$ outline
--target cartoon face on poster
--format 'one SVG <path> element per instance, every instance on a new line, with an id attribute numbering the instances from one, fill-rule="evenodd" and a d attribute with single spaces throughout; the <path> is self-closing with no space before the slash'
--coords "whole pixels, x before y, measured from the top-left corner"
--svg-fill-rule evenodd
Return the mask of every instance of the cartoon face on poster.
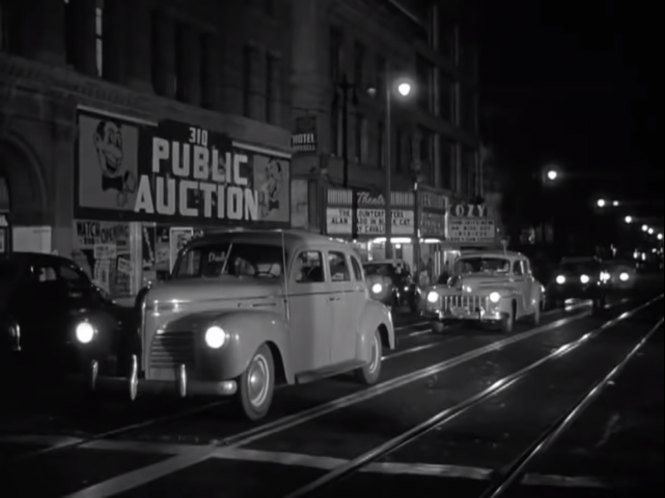
<path id="1" fill-rule="evenodd" d="M 108 117 L 86 113 L 79 113 L 78 162 L 78 180 L 79 190 L 78 197 L 79 205 L 92 208 L 123 210 L 132 210 L 137 189 L 139 133 L 138 126 L 130 122 Z"/>

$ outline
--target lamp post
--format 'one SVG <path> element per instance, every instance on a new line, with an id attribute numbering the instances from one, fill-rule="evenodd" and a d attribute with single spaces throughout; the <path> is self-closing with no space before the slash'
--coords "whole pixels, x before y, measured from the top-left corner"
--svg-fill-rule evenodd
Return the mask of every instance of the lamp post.
<path id="1" fill-rule="evenodd" d="M 385 254 L 386 259 L 393 259 L 393 249 L 391 240 L 392 236 L 392 201 L 391 197 L 392 187 L 392 103 L 393 93 L 395 89 L 401 98 L 407 98 L 412 95 L 414 87 L 412 83 L 406 79 L 394 79 L 390 71 L 387 74 L 385 89 L 385 105 L 386 115 L 385 120 L 386 124 L 385 129 L 386 156 L 385 175 L 385 232 L 386 237 Z"/>

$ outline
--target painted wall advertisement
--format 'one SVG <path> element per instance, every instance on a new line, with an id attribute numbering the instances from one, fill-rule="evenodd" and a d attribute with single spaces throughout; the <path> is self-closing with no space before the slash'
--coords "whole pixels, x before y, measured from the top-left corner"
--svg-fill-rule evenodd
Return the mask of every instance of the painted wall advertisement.
<path id="1" fill-rule="evenodd" d="M 369 192 L 338 189 L 329 189 L 328 194 L 327 221 L 327 233 L 331 235 L 352 235 L 354 206 L 353 205 L 353 195 L 356 195 L 357 232 L 359 236 L 379 237 L 385 235 L 385 224 L 386 220 L 385 199 L 383 195 L 373 195 Z M 412 236 L 414 232 L 414 213 L 413 208 L 414 198 L 412 192 L 392 192 L 391 203 L 392 236 Z"/>
<path id="2" fill-rule="evenodd" d="M 250 226 L 288 226 L 290 219 L 290 159 L 288 155 L 256 147 L 237 144 L 227 136 L 178 122 L 165 121 L 155 126 L 78 110 L 79 133 L 76 175 L 76 216 L 92 219 L 175 222 L 186 225 L 199 223 Z"/>
<path id="3" fill-rule="evenodd" d="M 129 295 L 131 291 L 131 277 L 134 269 L 132 262 L 130 247 L 130 232 L 128 223 L 105 222 L 82 220 L 74 220 L 75 237 L 72 258 L 90 277 L 96 285 L 112 295 Z"/>
<path id="4" fill-rule="evenodd" d="M 490 214 L 486 205 L 482 204 L 458 204 L 453 206 L 447 216 L 447 238 L 450 242 L 469 243 L 494 243 L 496 238 L 496 231 L 495 220 Z"/>

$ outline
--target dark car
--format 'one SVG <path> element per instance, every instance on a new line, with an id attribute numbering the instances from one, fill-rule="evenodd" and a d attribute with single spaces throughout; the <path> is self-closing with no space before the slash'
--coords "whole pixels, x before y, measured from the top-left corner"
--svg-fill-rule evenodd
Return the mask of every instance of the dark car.
<path id="1" fill-rule="evenodd" d="M 370 262 L 363 265 L 366 276 L 372 297 L 388 306 L 396 308 L 402 306 L 408 306 L 412 312 L 416 312 L 419 303 L 421 291 L 413 278 L 408 264 L 401 260 L 396 259 L 394 260 L 383 260 Z"/>
<path id="2" fill-rule="evenodd" d="M 549 302 L 555 307 L 563 307 L 566 299 L 581 299 L 593 301 L 594 311 L 601 311 L 605 306 L 607 297 L 610 290 L 609 279 L 605 267 L 599 259 L 591 257 L 580 257 L 578 258 L 564 258 L 555 270 L 551 279 L 547 286 L 547 294 Z"/>
<path id="3" fill-rule="evenodd" d="M 103 291 L 93 284 L 89 277 L 71 260 L 54 255 L 33 253 L 14 253 L 0 257 L 0 354 L 3 367 L 24 365 L 70 371 L 79 369 L 81 359 L 73 345 L 77 333 L 76 326 L 84 320 L 95 324 L 96 328 L 130 329 L 134 313 L 133 309 L 116 305 Z M 117 334 L 118 341 L 122 338 L 123 334 Z"/>

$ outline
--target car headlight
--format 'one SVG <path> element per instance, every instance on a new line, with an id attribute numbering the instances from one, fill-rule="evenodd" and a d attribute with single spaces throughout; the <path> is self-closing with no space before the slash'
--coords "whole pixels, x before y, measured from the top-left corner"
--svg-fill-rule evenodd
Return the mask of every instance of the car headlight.
<path id="1" fill-rule="evenodd" d="M 590 277 L 587 275 L 582 275 L 580 278 L 581 283 L 584 284 L 588 284 L 590 281 Z"/>
<path id="2" fill-rule="evenodd" d="M 495 304 L 499 303 L 501 299 L 502 295 L 498 292 L 492 292 L 489 296 L 490 301 Z"/>
<path id="3" fill-rule="evenodd" d="M 377 294 L 381 293 L 383 289 L 383 288 L 382 284 L 378 283 L 375 283 L 371 288 L 372 293 Z"/>
<path id="4" fill-rule="evenodd" d="M 82 322 L 77 325 L 75 333 L 78 341 L 82 344 L 89 344 L 94 338 L 96 331 L 94 327 L 88 322 Z"/>
<path id="5" fill-rule="evenodd" d="M 564 285 L 566 282 L 566 277 L 562 275 L 558 275 L 556 279 L 556 283 L 560 285 Z"/>
<path id="6" fill-rule="evenodd" d="M 611 275 L 607 272 L 601 272 L 600 277 L 601 281 L 603 282 L 607 282 L 611 280 Z"/>
<path id="7" fill-rule="evenodd" d="M 228 336 L 226 332 L 222 328 L 218 326 L 213 326 L 208 328 L 205 334 L 205 341 L 208 346 L 212 349 L 220 349 L 227 342 Z"/>
<path id="8" fill-rule="evenodd" d="M 626 272 L 624 272 L 620 274 L 620 280 L 623 282 L 627 282 L 629 279 L 630 281 L 630 275 Z"/>
<path id="9" fill-rule="evenodd" d="M 434 304 L 438 302 L 440 297 L 438 293 L 434 291 L 432 291 L 428 293 L 427 299 L 429 303 Z"/>

